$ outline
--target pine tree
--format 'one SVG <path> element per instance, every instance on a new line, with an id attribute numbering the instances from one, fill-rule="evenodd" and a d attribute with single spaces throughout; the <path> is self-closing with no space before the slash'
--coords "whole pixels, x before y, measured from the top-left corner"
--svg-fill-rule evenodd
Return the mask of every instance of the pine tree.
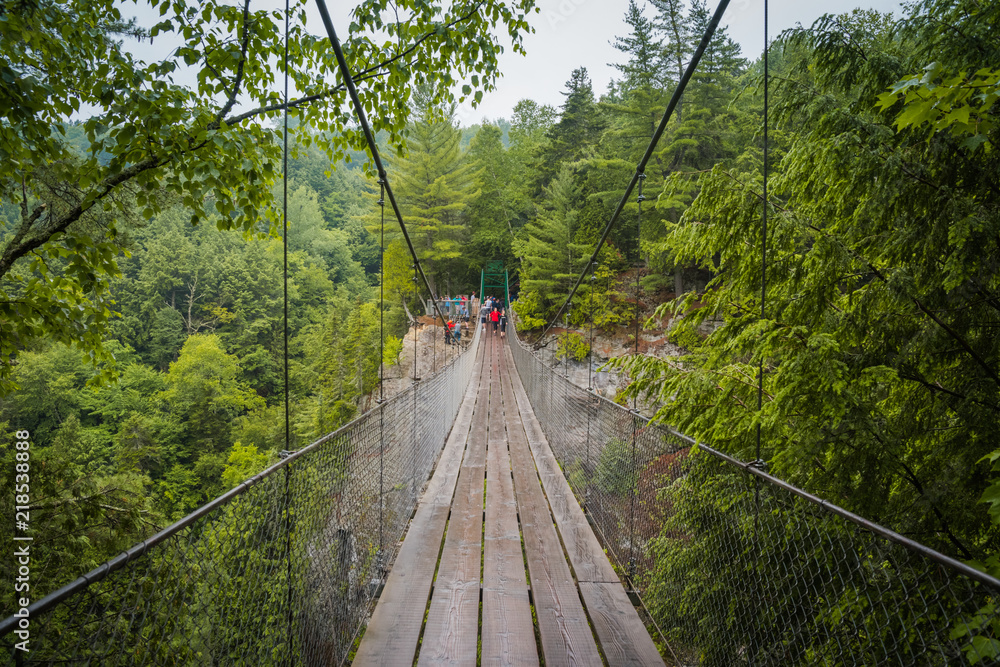
<path id="1" fill-rule="evenodd" d="M 631 0 L 624 20 L 632 29 L 627 37 L 616 37 L 613 45 L 625 55 L 626 63 L 613 65 L 623 74 L 622 80 L 614 83 L 617 93 L 615 100 L 602 101 L 601 105 L 608 111 L 612 125 L 602 138 L 602 153 L 637 163 L 646 149 L 662 115 L 666 102 L 666 92 L 664 88 L 670 78 L 663 75 L 663 47 L 653 23 L 644 16 L 634 0 Z"/>
<path id="2" fill-rule="evenodd" d="M 546 134 L 549 144 L 540 152 L 538 166 L 538 180 L 536 187 L 539 192 L 552 181 L 559 172 L 563 163 L 575 162 L 584 156 L 597 141 L 603 128 L 586 67 L 574 70 L 563 94 L 566 98 L 558 121 Z"/>
<path id="3" fill-rule="evenodd" d="M 473 167 L 464 160 L 460 150 L 461 132 L 454 124 L 453 107 L 447 109 L 434 105 L 429 95 L 418 90 L 414 95 L 417 121 L 410 128 L 407 155 L 393 160 L 391 179 L 414 245 L 432 288 L 452 270 L 451 262 L 462 255 L 462 242 L 467 235 L 466 207 L 476 194 Z"/>
<path id="4" fill-rule="evenodd" d="M 623 75 L 621 85 L 627 90 L 660 88 L 665 83 L 661 69 L 663 47 L 656 34 L 654 24 L 645 16 L 635 0 L 630 0 L 624 20 L 631 28 L 631 33 L 624 37 L 616 36 L 611 45 L 626 55 L 626 63 L 611 63 Z"/>
<path id="5" fill-rule="evenodd" d="M 472 140 L 468 156 L 477 171 L 476 181 L 479 193 L 470 206 L 471 247 L 465 258 L 470 269 L 476 272 L 490 260 L 500 260 L 509 266 L 515 259 L 511 250 L 511 242 L 516 230 L 523 226 L 531 205 L 524 186 L 525 175 L 513 157 L 502 147 L 500 127 L 488 124 L 481 127 Z"/>
<path id="6" fill-rule="evenodd" d="M 691 29 L 684 11 L 684 0 L 649 0 L 659 14 L 653 25 L 667 36 L 662 52 L 664 76 L 667 82 L 667 88 L 670 93 L 678 83 L 683 75 L 687 63 L 694 49 L 691 45 Z M 682 118 L 682 105 L 678 105 L 676 112 L 678 119 Z"/>
<path id="7" fill-rule="evenodd" d="M 689 99 L 693 105 L 705 108 L 713 115 L 721 112 L 730 99 L 735 80 L 746 67 L 746 60 L 742 58 L 740 46 L 729 37 L 725 26 L 721 25 L 716 28 L 713 37 L 705 51 L 691 82 Z M 692 39 L 699 40 L 708 27 L 711 19 L 711 14 L 704 0 L 693 0 L 689 16 Z M 697 47 L 696 43 L 692 42 L 692 48 Z"/>
<path id="8" fill-rule="evenodd" d="M 566 297 L 588 258 L 588 249 L 574 242 L 578 213 L 573 204 L 579 195 L 571 165 L 564 163 L 550 186 L 546 188 L 546 209 L 537 218 L 526 225 L 521 236 L 515 243 L 515 251 L 522 259 L 521 279 L 522 293 L 530 293 L 526 300 L 538 304 L 538 310 L 531 314 L 544 317 L 552 313 Z"/>

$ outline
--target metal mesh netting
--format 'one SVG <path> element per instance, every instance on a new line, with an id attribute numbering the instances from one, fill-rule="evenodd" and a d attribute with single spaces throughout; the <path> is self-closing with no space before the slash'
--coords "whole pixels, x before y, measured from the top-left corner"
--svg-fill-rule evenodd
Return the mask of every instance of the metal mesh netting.
<path id="1" fill-rule="evenodd" d="M 555 373 L 514 336 L 510 346 L 518 373 L 554 453 L 620 575 L 638 591 L 678 665 L 927 665 L 1000 664 L 1000 619 L 995 606 L 1000 587 L 998 581 L 795 488 L 755 468 L 694 441 L 572 383 Z"/>
<path id="2" fill-rule="evenodd" d="M 479 341 L 478 330 L 470 346 L 437 374 L 404 391 L 349 424 L 292 455 L 137 547 L 86 575 L 91 585 L 79 581 L 39 602 L 31 609 L 29 654 L 14 650 L 18 618 L 9 617 L 0 629 L 10 663 L 39 664 L 157 665 L 276 664 L 324 665 L 345 661 L 417 503 L 417 498 L 445 442 L 472 373 Z"/>

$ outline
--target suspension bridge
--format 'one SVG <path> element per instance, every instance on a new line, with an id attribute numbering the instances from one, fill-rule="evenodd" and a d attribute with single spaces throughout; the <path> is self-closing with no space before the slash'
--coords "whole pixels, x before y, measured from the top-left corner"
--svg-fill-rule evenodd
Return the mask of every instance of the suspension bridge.
<path id="1" fill-rule="evenodd" d="M 1000 652 L 999 580 L 769 475 L 761 461 L 739 461 L 572 383 L 545 365 L 516 333 L 506 340 L 477 328 L 470 346 L 429 377 L 420 379 L 343 427 L 295 452 L 143 542 L 0 622 L 0 637 L 9 664 L 164 665 L 502 664 L 507 665 L 997 665 Z M 323 0 L 316 0 L 379 175 L 382 212 L 388 198 L 414 259 L 415 282 L 422 280 L 444 322 L 408 235 Z M 721 1 L 596 249 L 590 267 L 636 186 L 641 220 L 643 170 L 728 3 Z M 545 331 L 555 323 L 586 275 L 584 271 Z M 766 262 L 765 210 L 762 264 Z"/>
<path id="2" fill-rule="evenodd" d="M 382 403 L 349 424 L 287 457 L 149 539 L 30 606 L 30 653 L 15 650 L 23 617 L 9 616 L 0 626 L 9 664 L 200 665 L 580 664 L 584 665 L 995 664 L 983 642 L 992 640 L 1000 581 L 781 481 L 757 467 L 695 442 L 572 383 L 546 366 L 515 333 L 506 340 L 478 328 L 469 347 L 434 374 Z M 647 609 L 650 598 L 670 600 L 669 606 Z"/>

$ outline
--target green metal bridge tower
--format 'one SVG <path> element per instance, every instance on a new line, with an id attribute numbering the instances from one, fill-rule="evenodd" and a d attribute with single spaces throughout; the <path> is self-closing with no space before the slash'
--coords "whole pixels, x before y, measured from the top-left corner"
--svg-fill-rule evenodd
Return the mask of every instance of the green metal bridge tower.
<path id="1" fill-rule="evenodd" d="M 505 306 L 509 306 L 510 301 L 509 297 L 508 272 L 504 267 L 503 262 L 497 260 L 493 260 L 488 262 L 486 266 L 481 273 L 481 280 L 480 299 L 482 300 L 489 296 L 503 297 Z"/>

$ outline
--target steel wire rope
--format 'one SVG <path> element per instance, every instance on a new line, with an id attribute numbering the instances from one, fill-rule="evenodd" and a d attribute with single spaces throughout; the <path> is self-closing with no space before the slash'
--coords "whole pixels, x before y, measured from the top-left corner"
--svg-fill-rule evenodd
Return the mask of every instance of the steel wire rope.
<path id="1" fill-rule="evenodd" d="M 636 568 L 635 541 L 636 499 L 638 493 L 639 471 L 637 444 L 639 425 L 638 414 L 638 393 L 633 394 L 632 423 L 631 462 L 635 476 L 630 501 L 628 579 L 634 591 L 634 579 Z M 643 192 L 643 187 L 646 177 L 645 173 L 641 173 L 638 178 L 636 258 L 634 265 L 636 274 L 635 279 L 635 296 L 634 313 L 635 321 L 634 344 L 634 357 L 639 355 L 640 319 L 639 303 L 640 297 L 641 232 L 642 203 L 645 199 Z"/>
<path id="2" fill-rule="evenodd" d="M 763 116 L 763 162 L 762 166 L 763 188 L 761 242 L 761 266 L 760 323 L 762 327 L 766 319 L 766 310 L 768 222 L 769 138 L 769 25 L 769 0 L 764 0 L 763 11 L 763 34 L 764 38 L 763 57 L 763 91 L 764 95 Z M 756 445 L 753 466 L 763 470 L 767 467 L 762 458 L 762 429 L 761 425 L 763 402 L 764 362 L 764 351 L 759 349 L 757 388 Z M 760 531 L 760 505 L 761 477 L 754 477 L 754 550 L 757 556 L 754 565 L 759 582 L 762 555 L 758 543 Z M 756 631 L 751 638 L 751 665 L 757 664 L 760 650 Z"/>
<path id="3" fill-rule="evenodd" d="M 768 14 L 769 10 L 768 0 L 764 0 L 764 46 L 763 61 L 764 79 L 763 83 L 764 93 L 763 126 L 763 190 L 761 248 L 761 292 L 760 321 L 764 322 L 766 315 L 766 272 L 767 268 L 768 222 L 767 210 L 768 206 L 769 154 L 769 44 Z M 758 372 L 757 403 L 758 421 L 756 429 L 756 463 L 761 466 L 762 440 L 760 418 L 763 401 L 763 378 L 764 370 L 763 355 L 759 360 Z"/>
<path id="4" fill-rule="evenodd" d="M 401 211 L 394 195 L 372 131 L 357 91 L 329 13 L 325 0 L 315 0 L 336 57 L 338 65 L 357 117 L 362 129 L 380 180 L 384 182 L 385 194 L 388 198 L 406 243 L 414 261 L 416 270 L 431 297 L 434 309 L 443 322 L 446 322 L 438 305 L 435 294 L 424 272 L 403 219 Z"/>
<path id="5" fill-rule="evenodd" d="M 587 390 L 589 395 L 594 393 L 593 378 L 594 317 L 593 297 L 596 286 L 595 264 L 591 262 L 590 267 L 591 272 L 589 302 L 589 323 L 590 327 L 588 357 L 588 385 Z M 587 426 L 585 446 L 586 450 L 586 468 L 584 496 L 585 509 L 588 509 L 591 487 L 591 476 L 593 468 L 591 461 L 591 441 L 592 415 L 591 402 L 592 396 L 588 395 L 587 404 Z"/>
<path id="6" fill-rule="evenodd" d="M 283 101 L 283 140 L 282 163 L 283 200 L 282 223 L 283 287 L 283 355 L 285 451 L 291 452 L 290 427 L 289 352 L 288 263 L 288 130 L 289 64 L 290 0 L 285 1 L 285 16 L 283 54 L 284 84 Z M 293 663 L 294 647 L 294 614 L 293 599 L 292 550 L 291 474 L 292 464 L 285 466 L 284 476 L 286 551 L 287 604 L 286 617 L 289 642 L 289 664 Z"/>
<path id="7" fill-rule="evenodd" d="M 385 345 L 384 328 L 384 254 L 385 250 L 384 235 L 385 228 L 384 211 L 384 181 L 379 179 L 380 195 L 377 204 L 380 208 L 380 260 L 379 329 L 380 333 L 379 360 L 379 396 L 377 400 L 380 420 L 379 425 L 380 448 L 379 453 L 379 517 L 380 521 L 379 540 L 379 550 L 376 565 L 378 569 L 380 580 L 384 578 L 385 572 L 384 541 L 385 509 L 384 466 L 385 449 L 384 366 Z"/>
<path id="8" fill-rule="evenodd" d="M 596 245 L 590 261 L 595 262 L 612 228 L 617 221 L 646 167 L 684 91 L 712 38 L 730 1 L 721 0 L 703 36 L 667 106 L 659 124 L 623 195 Z M 569 304 L 586 275 L 587 268 L 585 267 L 562 305 L 535 341 L 535 345 L 541 341 Z"/>

